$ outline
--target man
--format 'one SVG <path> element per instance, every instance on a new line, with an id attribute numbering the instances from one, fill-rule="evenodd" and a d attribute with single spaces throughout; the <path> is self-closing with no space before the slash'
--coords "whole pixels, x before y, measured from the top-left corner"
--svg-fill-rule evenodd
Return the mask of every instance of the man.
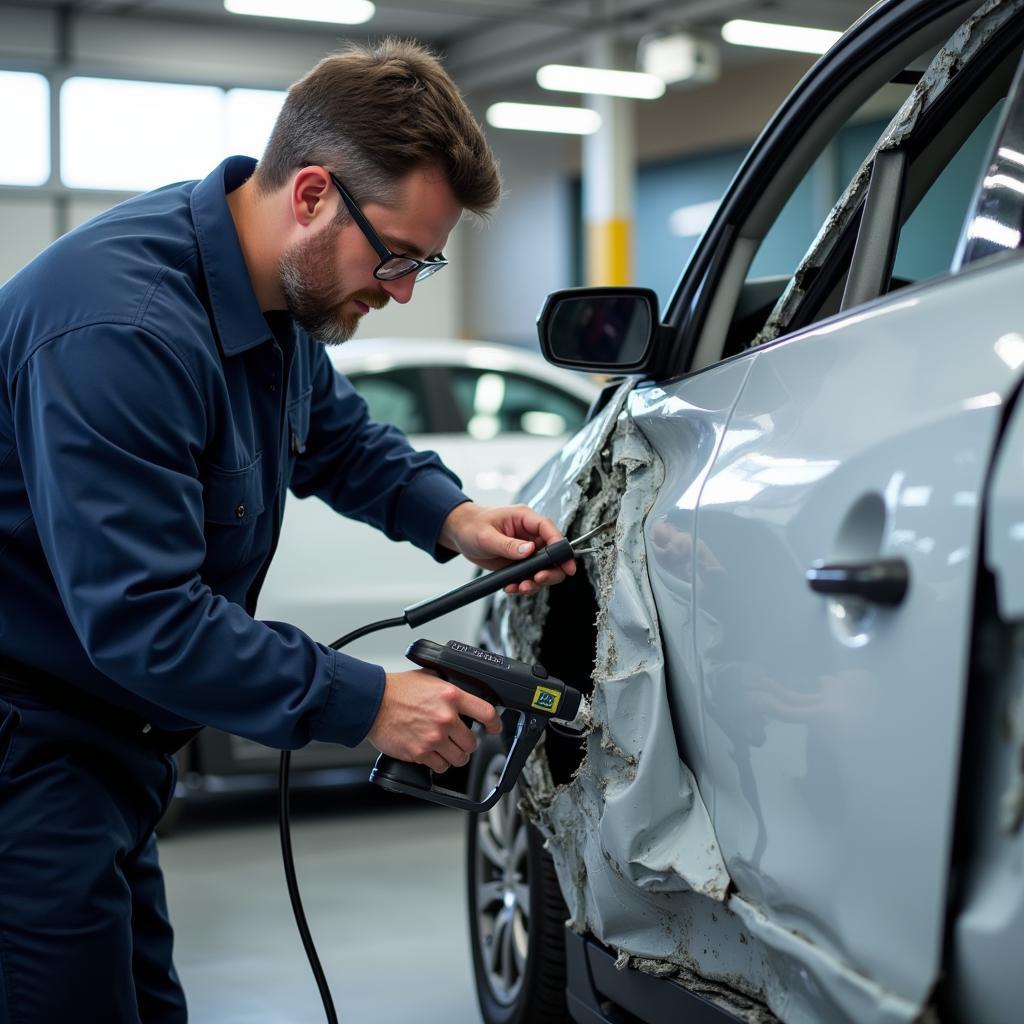
<path id="1" fill-rule="evenodd" d="M 0 607 L 0 1022 L 180 1022 L 187 1012 L 171 959 L 171 937 L 153 831 L 174 785 L 171 752 L 204 723 L 285 749 L 316 739 L 354 745 L 367 736 L 381 751 L 440 770 L 465 763 L 476 742 L 460 714 L 498 730 L 493 708 L 422 671 L 394 673 L 326 649 L 289 624 L 253 620 L 257 595 L 276 543 L 287 486 L 446 559 L 459 553 L 487 569 L 527 556 L 559 536 L 554 524 L 523 507 L 478 508 L 433 453 L 415 453 L 396 429 L 368 420 L 365 404 L 332 369 L 322 345 L 343 342 L 372 308 L 411 299 L 415 283 L 444 266 L 443 246 L 464 209 L 482 213 L 495 206 L 501 188 L 492 155 L 457 91 L 434 58 L 413 45 L 389 42 L 372 51 L 354 47 L 326 59 L 292 88 L 261 162 L 231 157 L 203 181 L 173 185 L 126 202 L 56 242 L 0 290 L 0 542 L 4 571 Z M 574 570 L 571 561 L 518 586 L 527 593 Z"/>

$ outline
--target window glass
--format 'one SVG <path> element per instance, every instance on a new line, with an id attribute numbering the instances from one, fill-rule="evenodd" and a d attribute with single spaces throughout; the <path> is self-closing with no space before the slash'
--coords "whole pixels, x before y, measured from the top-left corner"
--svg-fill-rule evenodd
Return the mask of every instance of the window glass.
<path id="1" fill-rule="evenodd" d="M 788 279 L 759 280 L 749 273 L 738 300 L 723 351 L 726 356 L 808 325 L 878 294 L 869 272 L 879 257 L 882 245 L 897 241 L 892 276 L 880 284 L 882 292 L 949 271 L 965 217 L 991 145 L 1003 101 L 1020 52 L 991 47 L 971 57 L 978 62 L 970 89 L 956 84 L 968 81 L 959 76 L 943 79 L 939 62 L 938 85 L 918 94 L 919 102 L 912 110 L 904 103 L 899 127 L 892 121 L 898 147 L 908 159 L 901 187 L 901 224 L 872 222 L 869 235 L 859 239 L 862 206 L 870 197 L 873 165 L 863 165 L 879 138 L 889 131 L 890 118 L 878 119 L 880 93 L 868 105 L 874 118 L 868 123 L 849 122 L 830 143 L 817 164 L 825 166 L 831 150 L 831 165 L 844 194 L 821 222 L 824 227 Z M 854 296 L 848 294 L 846 285 L 856 238 L 860 271 Z M 784 220 L 781 215 L 761 243 L 762 252 Z M 886 98 L 890 105 L 897 98 L 890 83 Z"/>
<path id="2" fill-rule="evenodd" d="M 904 225 L 900 235 L 893 268 L 894 283 L 915 282 L 949 271 L 958 242 L 963 223 L 969 210 L 980 174 L 986 162 L 1004 103 L 1005 96 L 985 116 L 942 171 Z"/>
<path id="3" fill-rule="evenodd" d="M 49 83 L 40 74 L 0 71 L 0 135 L 4 140 L 4 145 L 0 147 L 0 184 L 27 186 L 38 186 L 46 183 L 50 175 L 50 140 Z"/>
<path id="4" fill-rule="evenodd" d="M 246 89 L 232 89 L 227 92 L 225 102 L 226 156 L 236 154 L 260 157 L 269 139 L 274 122 L 286 97 L 285 91 L 277 91 Z"/>
<path id="5" fill-rule="evenodd" d="M 548 437 L 557 437 L 577 429 L 583 424 L 588 406 L 585 402 L 550 385 L 521 375 L 463 367 L 451 368 L 453 392 L 468 433 L 479 440 L 486 440 L 505 433 L 516 433 Z"/>
<path id="6" fill-rule="evenodd" d="M 223 157 L 223 90 L 212 87 L 75 77 L 67 80 L 61 89 L 61 178 L 69 187 L 142 191 L 172 182 L 204 177 Z"/>
<path id="7" fill-rule="evenodd" d="M 428 433 L 428 424 L 420 387 L 419 372 L 413 368 L 372 373 L 354 373 L 348 375 L 354 387 L 367 402 L 371 418 L 393 424 L 407 434 Z"/>

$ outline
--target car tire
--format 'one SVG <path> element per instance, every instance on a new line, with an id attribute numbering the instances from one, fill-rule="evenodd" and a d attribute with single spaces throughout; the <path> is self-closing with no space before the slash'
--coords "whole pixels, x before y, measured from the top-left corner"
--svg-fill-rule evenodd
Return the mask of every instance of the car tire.
<path id="1" fill-rule="evenodd" d="M 541 834 L 518 813 L 518 785 L 488 812 L 469 815 L 467 842 L 467 901 L 475 983 L 483 1024 L 562 1024 L 570 1020 L 566 1006 L 566 981 L 564 929 L 567 913 L 551 857 L 544 848 Z M 507 755 L 507 742 L 501 735 L 487 735 L 481 740 L 470 764 L 468 793 L 477 801 L 493 788 Z"/>

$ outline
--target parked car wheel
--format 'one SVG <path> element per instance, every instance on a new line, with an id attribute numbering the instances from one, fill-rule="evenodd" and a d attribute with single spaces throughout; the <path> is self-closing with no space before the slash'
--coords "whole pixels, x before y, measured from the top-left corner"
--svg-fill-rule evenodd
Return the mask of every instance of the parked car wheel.
<path id="1" fill-rule="evenodd" d="M 540 834 L 518 811 L 518 785 L 487 813 L 469 816 L 467 849 L 468 909 L 474 973 L 482 1018 L 485 1024 L 560 1024 L 569 1020 L 566 1007 L 564 923 L 567 913 L 550 855 L 545 851 Z M 488 736 L 482 739 L 470 765 L 469 795 L 478 800 L 495 786 L 507 755 L 506 742 L 502 736 Z"/>

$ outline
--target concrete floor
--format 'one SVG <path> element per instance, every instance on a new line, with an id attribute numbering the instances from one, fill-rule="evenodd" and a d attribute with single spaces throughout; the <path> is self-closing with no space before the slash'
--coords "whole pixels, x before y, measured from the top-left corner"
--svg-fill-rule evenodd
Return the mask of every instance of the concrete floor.
<path id="1" fill-rule="evenodd" d="M 473 989 L 463 886 L 464 814 L 396 798 L 369 786 L 352 790 L 295 795 L 292 816 L 293 847 L 306 914 L 343 1024 L 478 1024 L 480 1018 Z M 189 811 L 176 834 L 160 841 L 170 909 L 176 932 L 176 963 L 189 1000 L 191 1024 L 302 1024 L 324 1020 L 322 1006 L 292 918 L 280 856 L 274 797 L 210 800 Z"/>

